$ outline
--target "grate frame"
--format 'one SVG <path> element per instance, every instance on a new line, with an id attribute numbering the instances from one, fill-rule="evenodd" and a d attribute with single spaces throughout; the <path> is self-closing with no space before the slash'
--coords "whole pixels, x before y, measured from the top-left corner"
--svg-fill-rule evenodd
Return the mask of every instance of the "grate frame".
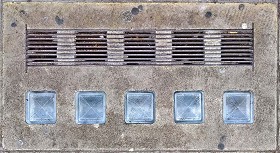
<path id="1" fill-rule="evenodd" d="M 128 30 L 116 30 L 114 31 L 106 29 L 53 29 L 49 30 L 45 29 L 26 29 L 26 67 L 39 66 L 79 66 L 83 65 L 88 66 L 92 65 L 97 66 L 131 66 L 135 65 L 144 66 L 153 66 L 190 65 L 209 66 L 213 65 L 218 66 L 254 66 L 254 28 L 250 29 L 185 29 L 181 30 L 169 29 Z M 30 38 L 34 32 L 55 34 L 51 37 L 54 42 L 48 42 L 50 38 L 42 40 L 46 45 L 41 48 L 54 49 L 47 45 L 51 45 L 56 43 L 56 50 L 50 50 L 55 54 L 51 54 L 46 51 L 39 48 L 38 53 L 42 52 L 47 54 L 40 54 L 36 56 L 36 52 L 32 54 L 32 50 L 39 46 L 29 46 L 33 43 Z M 44 56 L 53 58 L 39 58 Z"/>

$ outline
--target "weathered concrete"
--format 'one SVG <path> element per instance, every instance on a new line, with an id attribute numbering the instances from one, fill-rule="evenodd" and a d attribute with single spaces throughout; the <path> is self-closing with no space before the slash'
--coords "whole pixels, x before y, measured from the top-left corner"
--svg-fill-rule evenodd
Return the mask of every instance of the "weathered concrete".
<path id="1" fill-rule="evenodd" d="M 276 145 L 277 124 L 276 120 L 277 102 L 277 7 L 273 4 L 245 4 L 244 10 L 239 10 L 239 4 L 195 4 L 185 3 L 177 4 L 171 3 L 159 4 L 155 3 L 143 4 L 144 11 L 133 18 L 132 22 L 125 22 L 120 14 L 138 5 L 131 3 L 122 4 L 62 3 L 4 3 L 3 39 L 4 47 L 3 52 L 4 64 L 3 68 L 4 76 L 4 129 L 3 133 L 4 139 L 4 149 L 11 150 L 37 149 L 42 150 L 58 149 L 79 150 L 107 150 L 111 151 L 124 150 L 219 150 L 218 145 L 222 143 L 225 150 L 276 150 Z M 249 66 L 243 67 L 239 66 L 223 67 L 196 66 L 148 67 L 137 66 L 125 67 L 96 67 L 92 66 L 78 67 L 43 67 L 29 68 L 25 74 L 25 24 L 30 28 L 88 28 L 141 29 L 148 28 L 165 29 L 174 28 L 178 29 L 199 28 L 216 29 L 241 28 L 242 23 L 254 24 L 255 46 L 255 62 L 254 69 Z M 225 90 L 250 90 L 254 92 L 255 104 L 255 124 L 241 125 L 225 125 L 222 120 L 222 95 Z M 105 91 L 107 95 L 107 124 L 98 126 L 90 125 L 77 125 L 74 118 L 75 110 L 74 93 L 80 90 L 98 90 Z M 57 94 L 57 123 L 53 125 L 27 125 L 24 118 L 25 102 L 24 93 L 29 90 L 55 90 Z M 124 93 L 129 90 L 153 90 L 156 94 L 156 122 L 151 125 L 131 125 L 125 124 L 123 119 Z M 173 92 L 179 90 L 203 90 L 205 94 L 205 124 L 175 124 L 173 120 Z M 64 25 L 56 25 L 55 16 L 61 16 L 64 20 Z M 211 11 L 213 15 L 210 19 L 204 17 L 207 11 Z M 10 25 L 16 22 L 16 26 Z M 24 9 L 24 14 L 20 13 Z"/>
<path id="2" fill-rule="evenodd" d="M 3 95 L 2 97 L 3 93 L 3 76 L 2 78 L 3 71 L 3 67 L 2 69 L 3 63 L 3 58 L 2 54 L 3 48 L 2 50 L 3 46 L 2 41 L 3 40 L 2 33 L 2 22 L 3 24 L 2 19 L 2 0 L 0 0 L 0 22 L 1 20 L 0 27 L 0 54 L 1 52 L 0 61 L 0 101 L 1 99 L 0 106 L 0 132 L 1 136 L 0 141 L 0 151 L 3 150 L 2 143 L 2 134 L 3 122 L 2 117 L 3 119 Z"/>
<path id="3" fill-rule="evenodd" d="M 183 2 L 188 3 L 256 3 L 254 4 L 261 3 L 275 3 L 275 4 L 279 1 L 275 0 L 2 0 L 5 2 L 67 2 L 65 3 L 72 2 L 96 2 L 107 3 L 105 2 L 116 3 L 122 2 L 127 3 L 125 2 L 132 3 L 130 2 L 137 3 L 147 3 L 145 2 L 151 3 L 155 2 L 160 3 L 172 2 L 173 3 Z"/>

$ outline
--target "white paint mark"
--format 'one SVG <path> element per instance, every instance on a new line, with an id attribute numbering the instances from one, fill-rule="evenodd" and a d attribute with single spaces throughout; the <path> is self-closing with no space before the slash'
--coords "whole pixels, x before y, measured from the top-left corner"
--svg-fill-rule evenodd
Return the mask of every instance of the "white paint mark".
<path id="1" fill-rule="evenodd" d="M 199 8 L 200 13 L 201 12 L 205 12 L 205 11 L 207 8 L 207 6 L 205 5 L 201 5 Z"/>
<path id="2" fill-rule="evenodd" d="M 45 72 L 49 75 L 50 73 L 48 68 L 44 68 Z"/>
<path id="3" fill-rule="evenodd" d="M 132 148 L 128 150 L 131 151 L 131 152 L 135 150 Z"/>
<path id="4" fill-rule="evenodd" d="M 99 124 L 94 124 L 95 129 L 96 128 L 99 128 Z"/>
<path id="5" fill-rule="evenodd" d="M 225 74 L 225 69 L 220 69 L 219 72 L 223 74 L 224 72 Z"/>
<path id="6" fill-rule="evenodd" d="M 17 146 L 21 147 L 22 145 L 23 147 L 23 143 L 24 144 L 22 140 L 18 140 L 17 142 Z"/>
<path id="7" fill-rule="evenodd" d="M 242 23 L 242 29 L 247 29 L 248 27 L 246 23 Z"/>
<path id="8" fill-rule="evenodd" d="M 47 17 L 43 17 L 44 20 L 47 20 L 49 18 Z"/>

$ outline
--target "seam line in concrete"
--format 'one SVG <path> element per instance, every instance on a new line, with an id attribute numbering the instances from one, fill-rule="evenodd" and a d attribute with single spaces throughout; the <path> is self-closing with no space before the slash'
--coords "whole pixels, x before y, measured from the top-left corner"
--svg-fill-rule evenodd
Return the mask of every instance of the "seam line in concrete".
<path id="1" fill-rule="evenodd" d="M 276 94 L 277 92 L 276 99 L 277 100 L 276 107 L 277 105 L 276 110 L 276 131 L 277 129 L 276 134 L 276 150 L 279 151 L 279 122 L 278 115 L 279 111 L 278 113 L 279 105 L 279 29 L 280 31 L 279 27 L 280 23 L 279 22 L 279 14 L 280 16 L 279 11 L 280 7 L 279 4 L 279 0 L 277 2 L 277 22 L 278 26 L 277 35 L 277 80 L 275 81 L 277 81 L 276 85 L 277 83 L 277 87 L 276 90 L 277 88 Z"/>
<path id="2" fill-rule="evenodd" d="M 56 0 L 32 0 L 33 3 L 34 2 L 54 2 L 71 3 L 75 2 L 92 3 L 98 2 L 105 3 L 156 3 L 154 2 L 161 3 L 250 3 L 254 4 L 263 3 L 270 3 L 277 4 L 277 0 L 230 0 L 232 1 L 226 0 L 187 0 L 175 0 L 177 1 L 171 0 L 150 0 L 152 1 L 146 0 L 141 0 L 143 1 L 135 0 L 130 0 L 132 1 L 126 0 L 113 0 L 115 1 L 109 0 L 70 0 L 66 1 Z M 28 0 L 27 0 L 18 0 L 15 2 L 32 2 Z M 14 2 L 16 1 L 14 0 L 3 0 L 4 4 L 6 2 Z"/>
<path id="3" fill-rule="evenodd" d="M 65 149 L 59 150 L 20 150 L 16 149 L 18 150 L 5 150 L 3 151 L 20 152 L 81 152 L 93 152 L 91 151 L 98 152 L 137 152 L 141 153 L 146 152 L 154 152 L 158 151 L 159 152 L 163 151 L 168 152 L 201 152 L 271 152 L 269 153 L 277 151 L 275 150 L 186 150 L 167 150 L 137 150 L 137 149 L 133 151 L 123 150 L 90 150 L 63 150 Z"/>
<path id="4" fill-rule="evenodd" d="M 1 48 L 1 75 L 0 73 L 1 77 L 0 76 L 1 80 L 1 87 L 2 89 L 0 91 L 1 91 L 0 96 L 1 94 L 1 106 L 0 110 L 1 116 L 1 146 L 0 150 L 4 150 L 3 147 L 3 130 L 4 114 L 3 116 L 4 112 L 4 102 L 3 89 L 4 85 L 3 76 L 4 57 L 3 56 L 4 54 L 3 49 L 4 51 L 3 40 L 3 0 L 0 0 L 0 16 L 1 20 L 0 27 L 1 31 L 0 29 L 0 33 L 1 39 L 0 37 L 1 44 L 0 42 Z"/>

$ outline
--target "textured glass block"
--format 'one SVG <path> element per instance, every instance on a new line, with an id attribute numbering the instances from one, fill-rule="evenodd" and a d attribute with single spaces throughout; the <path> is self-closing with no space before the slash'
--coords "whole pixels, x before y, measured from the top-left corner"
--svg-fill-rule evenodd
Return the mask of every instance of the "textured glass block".
<path id="1" fill-rule="evenodd" d="M 26 95 L 26 122 L 29 124 L 54 124 L 56 121 L 56 93 L 53 91 L 28 91 Z"/>
<path id="2" fill-rule="evenodd" d="M 249 123 L 253 123 L 253 97 L 251 93 L 249 92 L 236 92 L 230 91 L 232 92 L 226 92 L 224 93 L 223 102 L 223 118 L 225 123 L 230 124 L 238 124 Z"/>
<path id="3" fill-rule="evenodd" d="M 125 122 L 128 123 L 145 123 L 149 124 L 154 123 L 155 119 L 154 100 L 154 94 L 151 92 L 129 92 L 126 94 L 125 111 Z"/>
<path id="4" fill-rule="evenodd" d="M 202 123 L 204 119 L 204 106 L 203 93 L 199 91 L 189 91 L 191 92 L 185 91 L 181 91 L 183 92 L 175 92 L 174 97 L 175 104 L 174 113 L 175 122 L 178 123 Z"/>
<path id="5" fill-rule="evenodd" d="M 81 91 L 76 94 L 76 120 L 77 124 L 105 124 L 106 120 L 106 97 L 104 92 L 97 92 L 85 91 Z"/>

